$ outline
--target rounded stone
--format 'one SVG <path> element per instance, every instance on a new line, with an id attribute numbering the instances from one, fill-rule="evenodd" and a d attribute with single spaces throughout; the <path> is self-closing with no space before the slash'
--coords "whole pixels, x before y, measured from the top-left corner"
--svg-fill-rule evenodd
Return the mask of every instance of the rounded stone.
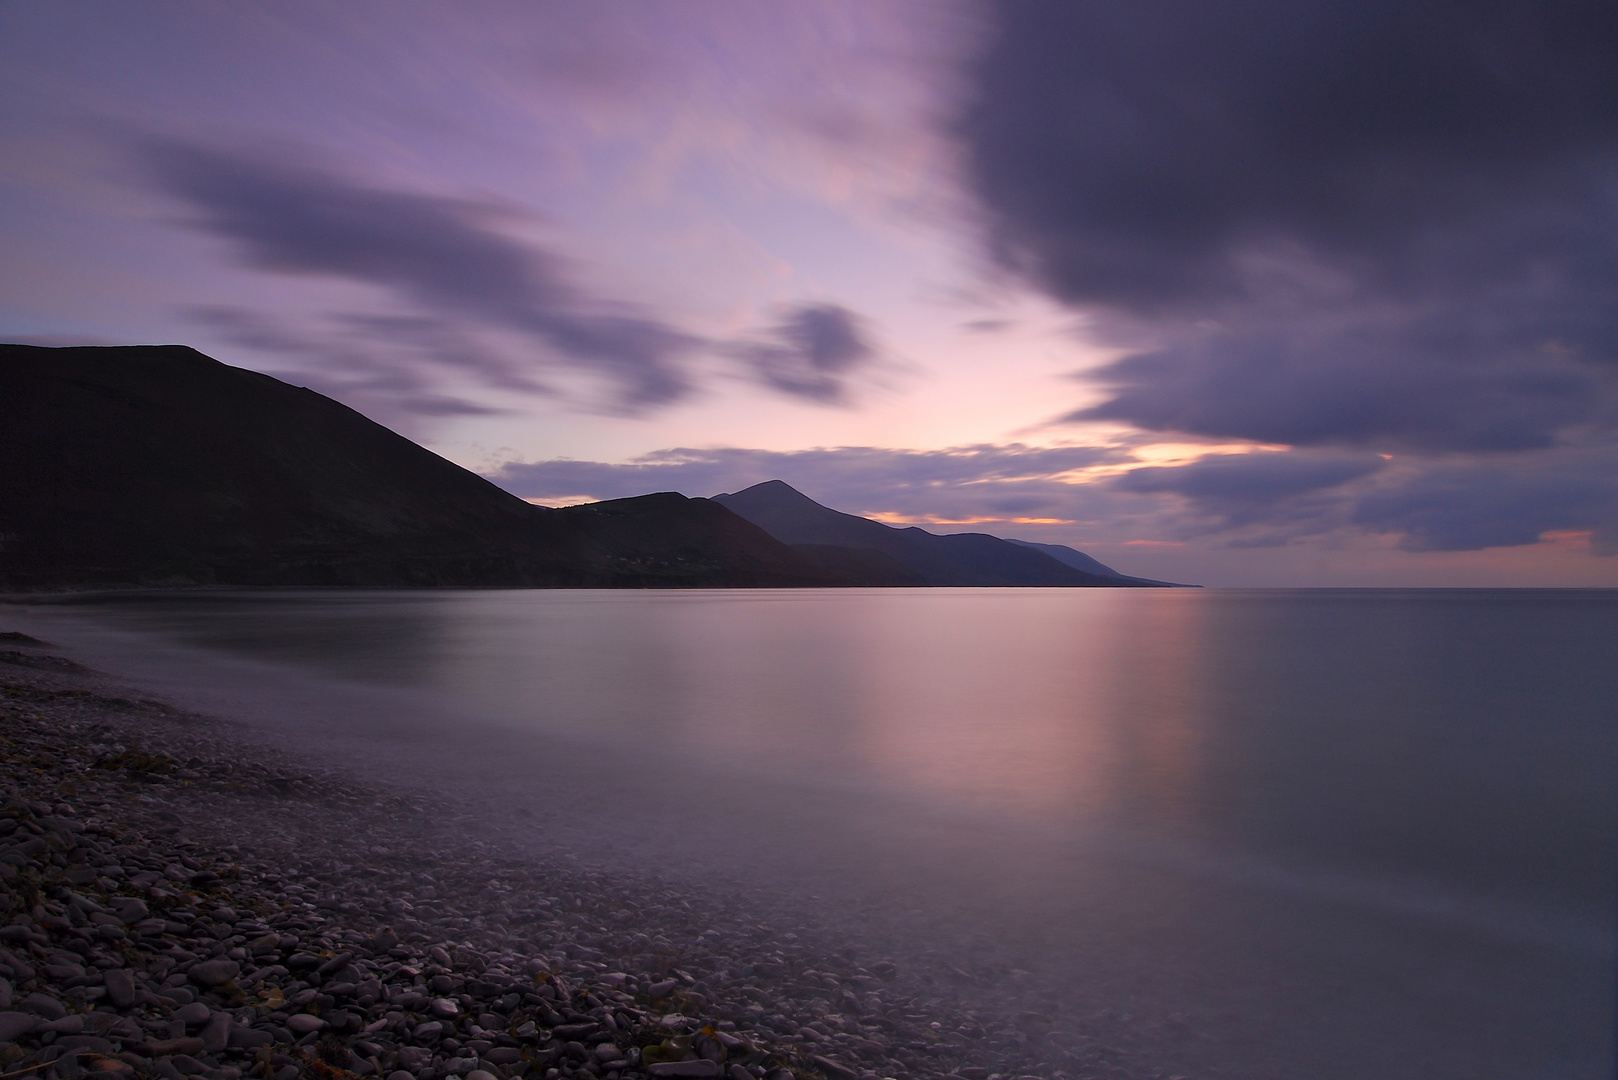
<path id="1" fill-rule="evenodd" d="M 236 961 L 227 959 L 216 959 L 198 963 L 190 971 L 190 979 L 200 986 L 211 988 L 223 985 L 234 979 L 240 972 L 240 966 Z"/>

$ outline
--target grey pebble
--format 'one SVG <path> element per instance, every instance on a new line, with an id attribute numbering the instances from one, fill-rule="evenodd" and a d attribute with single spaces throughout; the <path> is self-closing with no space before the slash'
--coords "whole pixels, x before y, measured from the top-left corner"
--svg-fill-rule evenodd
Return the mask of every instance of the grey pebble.
<path id="1" fill-rule="evenodd" d="M 203 1049 L 213 1054 L 223 1050 L 230 1044 L 230 1033 L 233 1021 L 229 1013 L 219 1012 L 211 1016 L 199 1035 L 203 1042 Z"/>
<path id="2" fill-rule="evenodd" d="M 189 1027 L 196 1027 L 207 1023 L 212 1015 L 212 1011 L 207 1005 L 200 1002 L 194 1002 L 184 1005 L 174 1011 L 172 1015 Z"/>
<path id="3" fill-rule="evenodd" d="M 240 973 L 241 967 L 236 961 L 228 959 L 218 959 L 201 962 L 195 965 L 189 973 L 191 980 L 200 986 L 209 989 L 224 985 L 234 979 Z"/>
<path id="4" fill-rule="evenodd" d="M 28 1013 L 9 1011 L 0 1013 L 0 1042 L 13 1042 L 34 1029 L 39 1022 L 38 1017 Z"/>
<path id="5" fill-rule="evenodd" d="M 134 979 L 127 970 L 119 968 L 111 968 L 104 973 L 103 982 L 107 992 L 108 999 L 115 1008 L 128 1009 L 134 1005 L 136 998 Z"/>
<path id="6" fill-rule="evenodd" d="M 48 1020 L 57 1020 L 67 1015 L 67 1011 L 64 1005 L 57 999 L 41 993 L 36 992 L 28 994 L 20 1003 L 20 1007 L 25 1011 L 34 1013 Z"/>
<path id="7" fill-rule="evenodd" d="M 704 1059 L 700 1059 L 692 1061 L 652 1063 L 646 1070 L 654 1077 L 689 1078 L 696 1080 L 719 1076 L 720 1068 L 718 1063 Z"/>

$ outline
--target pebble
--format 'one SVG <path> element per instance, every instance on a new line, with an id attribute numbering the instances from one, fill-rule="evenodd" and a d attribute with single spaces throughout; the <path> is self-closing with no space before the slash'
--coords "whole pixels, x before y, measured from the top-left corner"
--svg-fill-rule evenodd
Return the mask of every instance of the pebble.
<path id="1" fill-rule="evenodd" d="M 212 1015 L 212 1011 L 207 1005 L 200 1002 L 193 1002 L 182 1006 L 173 1011 L 172 1016 L 177 1020 L 181 1021 L 188 1027 L 196 1027 L 207 1023 Z"/>
<path id="2" fill-rule="evenodd" d="M 28 1013 L 16 1012 L 0 1012 L 0 1042 L 13 1042 L 33 1030 L 39 1022 L 37 1017 Z"/>
<path id="3" fill-rule="evenodd" d="M 653 1077 L 686 1078 L 693 1080 L 702 1080 L 720 1075 L 720 1068 L 718 1063 L 702 1059 L 688 1061 L 655 1063 L 648 1066 L 648 1071 Z"/>
<path id="4" fill-rule="evenodd" d="M 41 993 L 35 992 L 27 995 L 20 1003 L 23 1010 L 37 1014 L 48 1021 L 61 1019 L 67 1015 L 66 1007 L 57 998 Z"/>
<path id="5" fill-rule="evenodd" d="M 240 971 L 240 965 L 232 959 L 206 961 L 195 965 L 190 972 L 191 979 L 200 986 L 211 989 L 224 985 L 234 979 Z"/>
<path id="6" fill-rule="evenodd" d="M 688 1080 L 872 1080 L 935 1077 L 1126 1075 L 1114 1053 L 1087 1069 L 1079 1052 L 1059 1051 L 1007 1021 L 962 1012 L 959 1005 L 904 983 L 894 961 L 811 946 L 798 926 L 768 926 L 732 895 L 601 873 L 566 856 L 509 855 L 471 834 L 453 806 L 413 791 L 380 788 L 242 743 L 227 729 L 65 670 L 12 670 L 0 664 L 0 924 L 0 1045 L 0 1071 L 26 1080 L 203 1079 L 208 1080 L 582 1080 L 666 1077 Z M 86 1055 L 77 1065 L 45 1067 L 70 1045 Z"/>

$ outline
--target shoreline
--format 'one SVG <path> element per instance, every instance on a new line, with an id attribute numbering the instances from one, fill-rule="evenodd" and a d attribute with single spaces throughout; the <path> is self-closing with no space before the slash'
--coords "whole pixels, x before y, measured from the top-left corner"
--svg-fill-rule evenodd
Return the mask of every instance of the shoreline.
<path id="1" fill-rule="evenodd" d="M 1053 1045 L 1049 1017 L 1022 1012 L 1011 1023 L 968 1011 L 929 979 L 777 925 L 742 897 L 597 868 L 578 858 L 519 853 L 420 790 L 386 787 L 249 742 L 228 723 L 136 697 L 42 644 L 0 640 L 0 900 L 0 977 L 12 972 L 0 999 L 0 1073 L 51 1080 L 201 1076 L 206 1080 L 386 1077 L 390 1080 L 637 1080 L 644 1077 L 725 1077 L 729 1080 L 1087 1077 L 1130 1076 L 1109 1048 Z"/>

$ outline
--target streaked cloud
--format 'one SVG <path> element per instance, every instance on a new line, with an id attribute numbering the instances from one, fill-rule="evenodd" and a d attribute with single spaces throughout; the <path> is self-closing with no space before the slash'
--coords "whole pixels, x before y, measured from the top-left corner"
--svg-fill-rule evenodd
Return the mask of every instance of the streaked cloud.
<path id="1" fill-rule="evenodd" d="M 398 303 L 466 336 L 485 329 L 517 333 L 532 343 L 534 370 L 559 362 L 599 375 L 612 385 L 615 403 L 627 411 L 669 403 L 687 394 L 692 385 L 681 361 L 699 345 L 696 338 L 648 315 L 626 313 L 576 287 L 564 259 L 531 243 L 521 243 L 499 231 L 497 209 L 465 200 L 396 190 L 268 156 L 231 153 L 169 141 L 152 141 L 143 147 L 140 155 L 164 189 L 193 208 L 192 224 L 227 241 L 240 261 L 253 268 L 286 274 L 335 278 L 387 290 Z M 469 365 L 507 388 L 527 389 L 520 366 Z"/>
<path id="2" fill-rule="evenodd" d="M 788 312 L 765 338 L 735 346 L 736 355 L 745 362 L 760 381 L 777 391 L 823 404 L 843 404 L 848 398 L 847 377 L 877 357 L 862 319 L 852 311 L 835 304 L 802 305 Z"/>

